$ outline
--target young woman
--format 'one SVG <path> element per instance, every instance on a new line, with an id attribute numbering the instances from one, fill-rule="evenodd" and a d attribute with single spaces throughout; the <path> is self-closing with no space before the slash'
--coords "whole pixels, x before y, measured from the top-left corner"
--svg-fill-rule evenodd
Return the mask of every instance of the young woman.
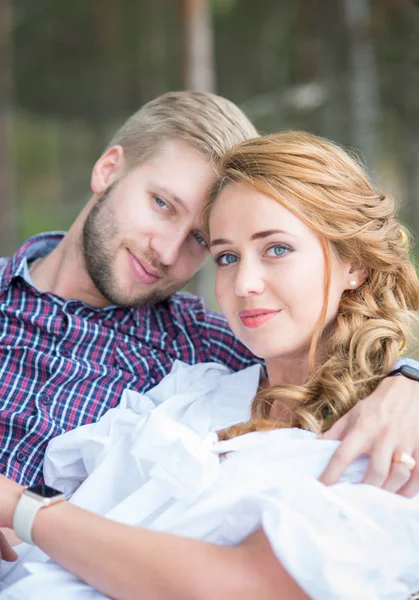
<path id="1" fill-rule="evenodd" d="M 405 346 L 419 303 L 419 283 L 409 256 L 409 236 L 395 219 L 393 199 L 375 192 L 361 167 L 338 146 L 309 134 L 285 133 L 244 142 L 226 155 L 208 205 L 209 245 L 216 264 L 216 296 L 235 334 L 267 364 L 265 380 L 256 366 L 232 375 L 219 365 L 177 365 L 171 374 L 144 397 L 127 391 L 118 409 L 113 409 L 99 422 L 56 438 L 48 448 L 45 470 L 46 481 L 73 496 L 71 503 L 62 501 L 38 511 L 28 530 L 38 548 L 21 548 L 22 559 L 3 575 L 2 598 L 50 599 L 113 598 L 181 599 L 254 598 L 293 600 L 313 599 L 405 599 L 418 588 L 419 503 L 371 486 L 358 485 L 366 471 L 367 459 L 355 462 L 338 485 L 327 488 L 317 480 L 337 444 L 318 437 L 393 370 Z M 28 531 L 16 517 L 23 493 L 19 484 L 0 479 L 0 525 Z M 398 487 L 408 480 L 415 463 L 408 438 L 392 457 Z M 49 561 L 39 548 L 56 562 Z"/>

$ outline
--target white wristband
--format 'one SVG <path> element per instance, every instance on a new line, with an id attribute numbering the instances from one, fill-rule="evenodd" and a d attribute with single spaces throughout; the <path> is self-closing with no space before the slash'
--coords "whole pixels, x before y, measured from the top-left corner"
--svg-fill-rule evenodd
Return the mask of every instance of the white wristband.
<path id="1" fill-rule="evenodd" d="M 44 484 L 40 484 L 24 489 L 21 497 L 16 507 L 13 519 L 13 527 L 16 534 L 22 541 L 32 544 L 34 544 L 32 537 L 32 529 L 34 520 L 38 511 L 49 506 L 65 499 L 64 494 Z"/>
<path id="2" fill-rule="evenodd" d="M 31 533 L 34 520 L 37 513 L 42 507 L 42 503 L 24 494 L 23 494 L 16 507 L 13 519 L 13 527 L 16 534 L 22 541 L 32 544 L 34 544 Z"/>

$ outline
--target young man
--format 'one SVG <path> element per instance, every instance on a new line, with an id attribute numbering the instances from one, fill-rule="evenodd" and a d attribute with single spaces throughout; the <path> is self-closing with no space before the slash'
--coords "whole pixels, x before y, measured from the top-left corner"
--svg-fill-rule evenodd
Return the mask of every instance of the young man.
<path id="1" fill-rule="evenodd" d="M 253 126 L 234 104 L 215 95 L 192 92 L 168 93 L 145 105 L 122 126 L 93 168 L 91 183 L 93 195 L 66 235 L 59 233 L 45 233 L 28 240 L 13 257 L 0 263 L 0 472 L 28 486 L 41 479 L 43 454 L 49 440 L 63 431 L 97 420 L 106 410 L 117 405 L 124 387 L 145 392 L 169 372 L 175 359 L 191 362 L 218 361 L 233 369 L 243 368 L 255 360 L 235 339 L 222 316 L 205 310 L 202 300 L 178 292 L 206 261 L 207 251 L 201 231 L 201 213 L 205 195 L 215 176 L 214 163 L 231 145 L 257 134 Z M 325 482 L 336 480 L 345 467 L 361 453 L 373 454 L 368 476 L 371 482 L 397 491 L 412 474 L 402 463 L 392 461 L 393 452 L 402 450 L 415 456 L 419 438 L 413 430 L 415 421 L 419 423 L 419 387 L 402 376 L 384 381 L 369 399 L 363 401 L 334 426 L 331 436 L 345 439 L 325 476 Z M 414 469 L 407 492 L 418 491 L 418 471 Z"/>
<path id="2" fill-rule="evenodd" d="M 98 419 L 106 410 L 118 404 L 123 389 L 147 390 L 168 373 L 176 358 L 187 362 L 218 361 L 234 369 L 246 367 L 253 360 L 235 339 L 220 315 L 206 311 L 201 300 L 186 294 L 176 294 L 204 263 L 208 254 L 202 234 L 201 213 L 206 192 L 215 178 L 214 161 L 235 143 L 258 134 L 244 114 L 231 102 L 215 95 L 192 92 L 167 93 L 147 104 L 129 119 L 116 134 L 93 168 L 91 183 L 93 195 L 66 235 L 59 233 L 42 234 L 27 241 L 5 265 L 0 275 L 0 472 L 22 483 L 31 484 L 40 479 L 45 446 L 52 437 L 64 431 Z"/>

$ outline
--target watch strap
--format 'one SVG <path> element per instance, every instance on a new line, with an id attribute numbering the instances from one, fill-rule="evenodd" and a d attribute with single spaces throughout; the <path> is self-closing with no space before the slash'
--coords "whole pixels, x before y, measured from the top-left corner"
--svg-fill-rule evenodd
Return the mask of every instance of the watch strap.
<path id="1" fill-rule="evenodd" d="M 42 507 L 42 503 L 24 494 L 23 493 L 14 512 L 13 523 L 13 527 L 16 534 L 22 541 L 30 544 L 34 544 L 32 537 L 32 528 L 35 517 L 37 513 Z"/>
<path id="2" fill-rule="evenodd" d="M 387 377 L 402 375 L 412 380 L 419 381 L 419 368 L 406 364 L 404 364 L 388 373 Z"/>

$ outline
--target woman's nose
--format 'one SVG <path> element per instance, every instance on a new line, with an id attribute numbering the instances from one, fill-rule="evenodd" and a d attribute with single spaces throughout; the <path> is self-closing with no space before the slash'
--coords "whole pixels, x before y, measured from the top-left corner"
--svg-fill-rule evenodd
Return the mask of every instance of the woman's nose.
<path id="1" fill-rule="evenodd" d="M 241 262 L 236 275 L 235 284 L 235 291 L 238 296 L 245 297 L 251 295 L 261 294 L 265 288 L 262 269 L 256 264 L 250 262 Z"/>

